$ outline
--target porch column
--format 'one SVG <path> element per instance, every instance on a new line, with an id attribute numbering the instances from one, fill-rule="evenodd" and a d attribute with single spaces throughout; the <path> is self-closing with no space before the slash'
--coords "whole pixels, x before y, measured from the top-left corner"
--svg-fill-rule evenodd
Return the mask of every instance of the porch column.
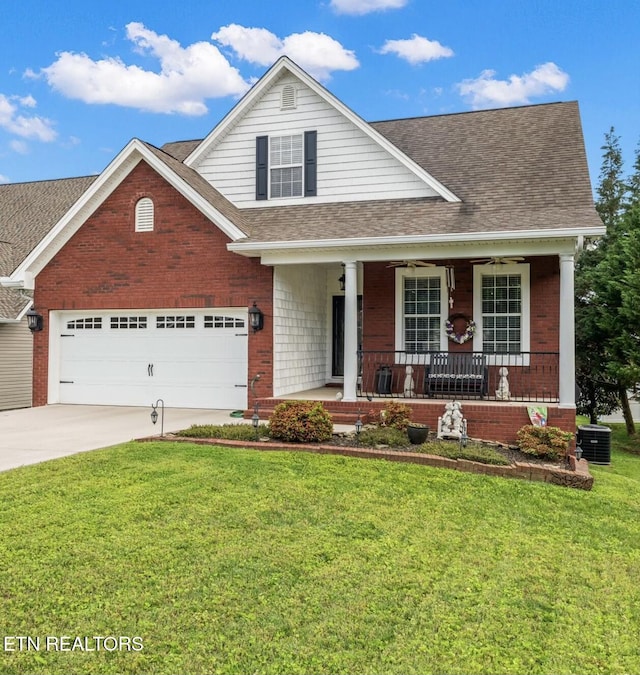
<path id="1" fill-rule="evenodd" d="M 344 378 L 343 401 L 357 401 L 357 379 L 358 375 L 357 358 L 357 263 L 353 261 L 345 261 L 345 295 L 344 338 Z"/>
<path id="2" fill-rule="evenodd" d="M 575 328 L 574 305 L 575 300 L 574 289 L 574 255 L 560 255 L 560 313 L 559 320 L 559 406 L 571 407 L 575 405 Z"/>

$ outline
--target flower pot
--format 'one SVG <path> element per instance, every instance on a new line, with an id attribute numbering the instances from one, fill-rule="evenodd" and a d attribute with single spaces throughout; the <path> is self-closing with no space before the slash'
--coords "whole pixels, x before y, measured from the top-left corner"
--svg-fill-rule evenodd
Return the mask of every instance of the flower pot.
<path id="1" fill-rule="evenodd" d="M 410 443 L 417 445 L 425 443 L 428 437 L 429 427 L 425 425 L 411 425 L 411 424 L 407 426 L 407 432 Z"/>

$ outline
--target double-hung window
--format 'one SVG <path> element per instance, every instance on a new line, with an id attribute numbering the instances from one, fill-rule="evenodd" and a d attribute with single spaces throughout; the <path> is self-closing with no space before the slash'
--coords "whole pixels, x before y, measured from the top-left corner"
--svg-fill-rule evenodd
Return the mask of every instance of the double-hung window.
<path id="1" fill-rule="evenodd" d="M 256 137 L 256 200 L 309 197 L 317 197 L 317 131 L 312 130 L 299 133 L 286 135 L 260 136 Z"/>
<path id="2" fill-rule="evenodd" d="M 303 193 L 303 134 L 270 137 L 270 192 L 272 198 L 293 197 L 300 197 Z"/>
<path id="3" fill-rule="evenodd" d="M 444 268 L 422 269 L 407 269 L 396 269 L 396 349 L 412 354 L 422 354 L 446 349 L 446 338 L 443 327 L 447 305 L 447 297 Z"/>
<path id="4" fill-rule="evenodd" d="M 474 350 L 490 354 L 524 355 L 528 353 L 530 348 L 529 285 L 529 264 L 506 264 L 502 265 L 476 266 L 474 270 L 474 315 L 478 328 L 474 340 Z"/>

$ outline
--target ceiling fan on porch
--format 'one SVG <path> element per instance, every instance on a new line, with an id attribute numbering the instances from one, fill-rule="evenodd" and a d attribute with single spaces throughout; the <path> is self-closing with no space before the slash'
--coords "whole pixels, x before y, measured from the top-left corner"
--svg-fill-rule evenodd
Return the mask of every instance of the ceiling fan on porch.
<path id="1" fill-rule="evenodd" d="M 402 260 L 400 261 L 391 261 L 386 267 L 406 267 L 410 268 L 423 267 L 435 267 L 435 264 L 418 260 Z"/>
<path id="2" fill-rule="evenodd" d="M 519 262 L 524 261 L 524 257 L 514 256 L 512 257 L 493 257 L 471 260 L 470 263 L 481 263 L 489 265 L 504 264 L 511 264 Z"/>

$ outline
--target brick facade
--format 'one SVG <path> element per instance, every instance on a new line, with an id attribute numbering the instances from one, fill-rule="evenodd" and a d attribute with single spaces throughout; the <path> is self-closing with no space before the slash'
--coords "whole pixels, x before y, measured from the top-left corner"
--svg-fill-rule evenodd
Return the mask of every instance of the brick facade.
<path id="1" fill-rule="evenodd" d="M 242 257 L 227 251 L 228 237 L 148 165 L 142 161 L 102 204 L 36 278 L 35 305 L 45 318 L 44 330 L 34 335 L 34 406 L 47 404 L 48 321 L 47 315 L 50 310 L 80 310 L 233 307 L 249 307 L 255 301 L 265 314 L 265 330 L 249 336 L 249 378 L 261 371 L 261 378 L 256 384 L 256 393 L 270 394 L 272 385 L 272 339 L 270 330 L 272 311 L 272 269 L 260 264 L 259 259 Z M 155 226 L 152 232 L 134 232 L 135 203 L 142 197 L 152 198 L 155 209 Z"/>

